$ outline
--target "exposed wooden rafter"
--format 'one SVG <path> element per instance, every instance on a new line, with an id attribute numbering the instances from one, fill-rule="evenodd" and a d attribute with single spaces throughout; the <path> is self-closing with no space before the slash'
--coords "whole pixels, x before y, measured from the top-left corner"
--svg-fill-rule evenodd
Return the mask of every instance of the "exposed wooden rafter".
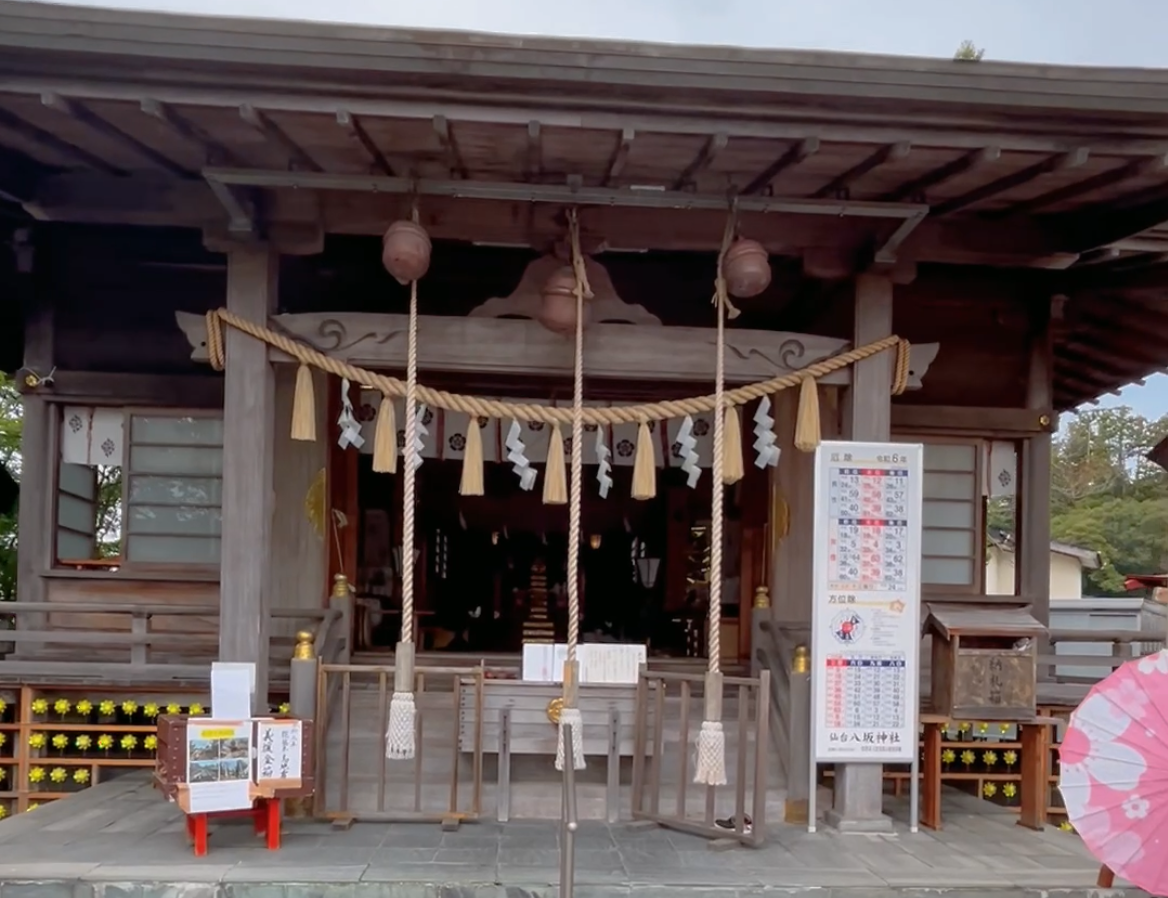
<path id="1" fill-rule="evenodd" d="M 673 182 L 671 189 L 677 191 L 694 187 L 695 178 L 709 167 L 720 152 L 725 149 L 728 143 L 728 138 L 726 134 L 719 133 L 709 137 L 703 147 L 696 156 Z"/>
<path id="2" fill-rule="evenodd" d="M 1134 178 L 1164 172 L 1168 167 L 1168 154 L 1161 154 L 1144 159 L 1131 161 L 1116 168 L 1013 205 L 997 214 L 1004 216 L 1028 213 L 1074 199 Z"/>
<path id="3" fill-rule="evenodd" d="M 779 157 L 753 179 L 739 192 L 743 195 L 752 195 L 770 187 L 771 183 L 783 172 L 798 165 L 819 151 L 820 141 L 818 137 L 808 137 L 793 144 Z"/>
<path id="4" fill-rule="evenodd" d="M 267 140 L 280 148 L 288 154 L 290 167 L 313 172 L 323 172 L 323 168 L 279 126 L 260 110 L 251 104 L 243 104 L 238 108 L 241 119 L 264 136 Z"/>
<path id="5" fill-rule="evenodd" d="M 1027 183 L 1050 173 L 1080 167 L 1086 163 L 1089 157 L 1089 150 L 1083 146 L 1070 151 L 1055 155 L 1015 173 L 1003 177 L 933 207 L 931 215 L 938 216 L 945 215 L 968 207 L 989 198 Z"/>
<path id="6" fill-rule="evenodd" d="M 446 157 L 446 163 L 452 177 L 464 180 L 469 179 L 469 170 L 464 160 L 456 137 L 452 127 L 445 116 L 437 115 L 432 118 L 433 129 Z"/>
<path id="7" fill-rule="evenodd" d="M 39 127 L 28 122 L 4 108 L 0 108 L 0 126 L 79 164 L 110 175 L 120 176 L 127 174 L 122 169 L 91 153 Z"/>
<path id="8" fill-rule="evenodd" d="M 875 169 L 889 162 L 905 158 L 911 151 L 911 144 L 907 142 L 898 142 L 882 147 L 854 166 L 838 176 L 813 194 L 812 198 L 847 198 L 853 184 Z"/>
<path id="9" fill-rule="evenodd" d="M 153 118 L 185 142 L 199 148 L 203 153 L 207 165 L 233 165 L 240 164 L 238 157 L 224 146 L 209 135 L 205 130 L 176 111 L 169 105 L 154 99 L 148 98 L 140 101 L 140 111 Z"/>
<path id="10" fill-rule="evenodd" d="M 353 138 L 359 143 L 370 158 L 373 167 L 376 172 L 389 177 L 395 176 L 395 171 L 384 154 L 363 126 L 359 118 L 346 110 L 337 110 L 336 117 L 337 124 L 346 129 Z"/>
<path id="11" fill-rule="evenodd" d="M 83 104 L 52 92 L 46 92 L 41 96 L 42 103 L 45 107 L 69 117 L 93 131 L 126 148 L 144 160 L 159 167 L 173 175 L 186 179 L 193 179 L 198 175 L 178 163 L 102 118 Z"/>
<path id="12" fill-rule="evenodd" d="M 1107 264 L 1116 261 L 1120 256 L 1120 250 L 1113 246 L 1108 246 L 1093 250 L 1088 251 L 1081 254 L 1074 267 L 1082 267 L 1094 265 Z"/>
<path id="13" fill-rule="evenodd" d="M 631 128 L 626 128 L 622 132 L 615 148 L 607 163 L 606 172 L 599 186 L 606 187 L 620 176 L 627 161 L 628 155 L 635 137 L 635 130 Z"/>
<path id="14" fill-rule="evenodd" d="M 540 181 L 543 171 L 543 157 L 542 128 L 538 121 L 533 120 L 527 124 L 527 156 L 525 170 L 525 179 L 530 182 Z"/>
<path id="15" fill-rule="evenodd" d="M 882 201 L 891 202 L 909 201 L 925 203 L 928 190 L 984 164 L 1000 159 L 1001 151 L 999 147 L 994 146 L 973 150 L 894 189 L 880 198 Z"/>
<path id="16" fill-rule="evenodd" d="M 1147 374 L 1147 365 L 1129 358 L 1125 360 L 1101 353 L 1086 352 L 1076 347 L 1064 346 L 1055 349 L 1055 359 L 1061 359 L 1078 369 L 1103 373 L 1110 379 L 1129 379 Z"/>

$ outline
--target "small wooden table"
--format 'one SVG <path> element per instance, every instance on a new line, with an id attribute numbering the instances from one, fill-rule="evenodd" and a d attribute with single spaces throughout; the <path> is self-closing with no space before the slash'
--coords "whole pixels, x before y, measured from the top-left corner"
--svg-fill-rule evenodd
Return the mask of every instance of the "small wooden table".
<path id="1" fill-rule="evenodd" d="M 1019 762 L 1020 788 L 1020 808 L 1019 825 L 1036 830 L 1042 830 L 1046 824 L 1049 771 L 1050 729 L 1058 721 L 1050 717 L 1036 717 L 1010 723 L 1018 726 L 1021 756 Z M 922 713 L 919 720 L 924 728 L 920 824 L 936 831 L 942 828 L 941 802 L 943 778 L 942 754 L 944 738 L 942 727 L 950 719 L 934 713 Z M 993 748 L 993 743 L 984 743 L 984 749 Z M 984 721 L 991 724 L 999 721 Z"/>
<path id="2" fill-rule="evenodd" d="M 186 827 L 188 836 L 193 845 L 195 856 L 206 856 L 208 852 L 209 822 L 213 819 L 225 819 L 247 817 L 252 819 L 256 835 L 265 836 L 268 850 L 279 850 L 281 846 L 281 801 L 277 798 L 257 798 L 251 808 L 205 813 L 191 813 L 186 815 Z"/>

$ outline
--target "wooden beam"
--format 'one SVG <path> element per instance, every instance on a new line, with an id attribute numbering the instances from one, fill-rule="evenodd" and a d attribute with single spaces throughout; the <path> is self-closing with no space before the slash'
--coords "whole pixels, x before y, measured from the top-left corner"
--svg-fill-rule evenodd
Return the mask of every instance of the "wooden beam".
<path id="1" fill-rule="evenodd" d="M 1168 165 L 1168 154 L 1159 154 L 1148 158 L 1130 161 L 1115 168 L 1078 182 L 1061 187 L 1027 200 L 1012 205 L 992 214 L 1002 217 L 1029 213 L 1087 195 L 1131 179 L 1164 172 Z"/>
<path id="2" fill-rule="evenodd" d="M 1019 460 L 1020 482 L 1017 497 L 1017 532 L 1015 592 L 1020 595 L 1033 596 L 1032 613 L 1043 625 L 1049 624 L 1051 575 L 1050 554 L 1051 526 L 1051 485 L 1052 435 L 1045 433 L 1032 436 L 1023 441 Z M 1054 382 L 1050 306 L 1035 309 L 1031 327 L 1026 402 L 1028 408 L 1038 410 L 1050 408 L 1053 403 L 1053 386 Z"/>
<path id="3" fill-rule="evenodd" d="M 571 376 L 572 367 L 571 348 L 536 321 L 506 318 L 425 316 L 419 318 L 418 365 L 432 371 L 476 373 L 483 375 L 522 375 Z M 691 382 L 696 378 L 692 361 L 713 351 L 713 329 L 616 324 L 590 325 L 585 336 L 590 347 L 584 361 L 586 377 Z M 276 330 L 316 346 L 333 358 L 366 368 L 403 369 L 406 359 L 404 315 L 329 312 L 277 315 L 271 321 Z M 737 384 L 757 381 L 800 368 L 843 351 L 849 345 L 841 339 L 802 334 L 733 328 L 727 331 L 726 380 Z M 178 312 L 175 319 L 192 347 L 192 361 L 207 362 L 205 321 L 201 314 Z M 913 344 L 909 384 L 914 390 L 921 384 L 939 350 L 938 344 Z M 843 369 L 826 376 L 823 383 L 845 384 L 850 374 Z M 289 361 L 284 354 L 272 351 L 272 361 Z"/>
<path id="4" fill-rule="evenodd" d="M 389 177 L 395 177 L 395 171 L 383 153 L 373 140 L 358 118 L 346 110 L 342 109 L 337 111 L 336 118 L 337 124 L 346 129 L 349 133 L 363 148 L 369 157 L 376 172 Z"/>
<path id="5" fill-rule="evenodd" d="M 233 234 L 253 236 L 258 233 L 258 198 L 253 192 L 223 184 L 211 178 L 207 178 L 206 182 L 212 193 L 228 217 L 227 230 Z"/>
<path id="6" fill-rule="evenodd" d="M 54 374 L 53 383 L 47 387 L 30 389 L 18 381 L 20 392 L 72 404 L 161 406 L 201 408 L 223 408 L 223 380 L 221 376 L 193 375 L 165 375 L 58 370 Z"/>
<path id="7" fill-rule="evenodd" d="M 892 428 L 905 434 L 943 431 L 992 435 L 1024 435 L 1053 432 L 1056 426 L 1052 409 L 1024 409 L 916 405 L 893 403 L 892 408 Z"/>
<path id="8" fill-rule="evenodd" d="M 627 161 L 628 155 L 635 137 L 635 129 L 625 127 L 608 161 L 605 174 L 601 181 L 601 187 L 608 187 L 615 179 L 619 178 Z"/>
<path id="9" fill-rule="evenodd" d="M 447 167 L 452 177 L 462 180 L 469 180 L 469 171 L 462 155 L 454 130 L 444 115 L 435 115 L 432 119 L 433 129 L 445 155 Z"/>
<path id="10" fill-rule="evenodd" d="M 175 111 L 171 106 L 148 97 L 140 102 L 141 111 L 153 118 L 182 140 L 202 150 L 207 165 L 231 165 L 240 164 L 240 160 L 235 154 L 213 138 L 200 126 Z"/>
<path id="11" fill-rule="evenodd" d="M 1157 352 L 1138 342 L 1126 341 L 1122 348 L 1122 356 L 1116 355 L 1101 347 L 1098 339 L 1090 340 L 1072 331 L 1061 339 L 1056 346 L 1056 353 L 1063 346 L 1077 351 L 1080 355 L 1120 364 L 1130 359 L 1138 360 L 1146 366 L 1168 367 L 1168 352 Z"/>
<path id="12" fill-rule="evenodd" d="M 1136 205 L 1120 209 L 1113 208 L 1115 204 L 1103 202 L 1060 216 L 1053 216 L 1052 224 L 1058 241 L 1068 251 L 1081 252 L 1107 245 L 1139 235 L 1168 221 L 1168 194 L 1160 195 L 1156 190 L 1142 194 L 1147 199 Z"/>
<path id="13" fill-rule="evenodd" d="M 529 182 L 535 182 L 540 180 L 543 170 L 543 156 L 542 133 L 541 124 L 534 120 L 527 125 L 527 156 L 525 172 L 525 179 Z"/>
<path id="14" fill-rule="evenodd" d="M 1148 374 L 1148 364 L 1132 359 L 1123 360 L 1103 354 L 1084 351 L 1078 348 L 1065 345 L 1054 349 L 1055 364 L 1064 366 L 1067 370 L 1083 370 L 1100 372 L 1110 379 L 1119 378 L 1129 381 Z M 1156 367 L 1162 368 L 1166 366 L 1162 363 Z"/>
<path id="15" fill-rule="evenodd" d="M 999 160 L 1001 153 L 1000 147 L 992 146 L 973 150 L 937 168 L 899 186 L 881 197 L 881 201 L 892 202 L 908 201 L 917 202 L 926 202 L 926 191 L 982 165 Z"/>
<path id="16" fill-rule="evenodd" d="M 73 119 L 89 129 L 126 148 L 142 159 L 177 177 L 184 179 L 192 179 L 198 176 L 194 172 L 175 162 L 170 158 L 105 120 L 81 103 L 52 92 L 47 92 L 42 95 L 42 103 L 45 107 Z"/>
<path id="17" fill-rule="evenodd" d="M 271 594 L 274 426 L 274 374 L 264 345 L 229 327 L 225 335 L 225 349 L 231 360 L 224 378 L 223 487 L 220 592 L 219 660 L 247 662 L 256 664 L 256 703 L 262 710 L 267 708 Z M 249 320 L 265 324 L 277 301 L 278 255 L 262 244 L 251 244 L 228 255 L 227 309 Z"/>
<path id="18" fill-rule="evenodd" d="M 878 167 L 887 163 L 905 158 L 911 151 L 911 144 L 907 142 L 898 142 L 882 147 L 848 170 L 835 178 L 812 195 L 813 198 L 846 198 L 851 185 Z"/>
<path id="19" fill-rule="evenodd" d="M 709 167 L 720 152 L 725 149 L 728 143 L 728 135 L 720 133 L 708 138 L 704 146 L 673 183 L 671 189 L 677 191 L 691 188 L 694 184 L 695 178 Z"/>
<path id="20" fill-rule="evenodd" d="M 322 167 L 280 127 L 259 109 L 250 104 L 244 104 L 239 107 L 240 118 L 271 142 L 289 154 L 290 167 L 319 173 L 324 171 Z"/>
<path id="21" fill-rule="evenodd" d="M 97 156 L 66 141 L 56 135 L 28 122 L 4 108 L 0 108 L 0 126 L 9 130 L 55 153 L 82 165 L 113 176 L 122 176 L 126 174 L 122 169 Z"/>
<path id="22" fill-rule="evenodd" d="M 818 137 L 808 137 L 794 143 L 779 157 L 753 179 L 749 183 L 740 193 L 744 195 L 752 195 L 769 188 L 776 177 L 785 171 L 798 165 L 819 151 L 820 141 Z"/>
<path id="23" fill-rule="evenodd" d="M 1079 268 L 1095 265 L 1105 265 L 1113 262 L 1120 257 L 1120 249 L 1112 246 L 1087 251 L 1081 254 L 1074 267 Z"/>
<path id="24" fill-rule="evenodd" d="M 1015 173 L 1003 177 L 933 207 L 931 214 L 935 216 L 946 215 L 975 204 L 1003 192 L 1010 190 L 1053 172 L 1081 167 L 1089 159 L 1089 150 L 1083 146 L 1065 153 L 1055 155 Z"/>

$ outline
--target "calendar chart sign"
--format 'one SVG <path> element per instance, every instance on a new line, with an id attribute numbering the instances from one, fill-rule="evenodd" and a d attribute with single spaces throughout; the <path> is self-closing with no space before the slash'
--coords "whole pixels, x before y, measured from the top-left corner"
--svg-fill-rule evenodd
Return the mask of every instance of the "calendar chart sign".
<path id="1" fill-rule="evenodd" d="M 812 629 L 813 751 L 817 762 L 911 762 L 917 751 L 920 627 L 920 578 L 923 454 L 920 444 L 825 442 L 817 448 L 815 475 L 814 579 Z"/>

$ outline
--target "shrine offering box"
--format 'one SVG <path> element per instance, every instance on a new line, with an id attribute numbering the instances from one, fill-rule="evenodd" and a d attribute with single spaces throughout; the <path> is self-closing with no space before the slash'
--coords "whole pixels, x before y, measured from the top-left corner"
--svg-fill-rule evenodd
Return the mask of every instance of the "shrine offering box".
<path id="1" fill-rule="evenodd" d="M 925 632 L 932 635 L 932 711 L 955 720 L 1009 721 L 1033 718 L 1036 712 L 1037 644 L 1046 629 L 1025 610 L 993 607 L 939 605 L 926 605 Z"/>
<path id="2" fill-rule="evenodd" d="M 251 774 L 250 778 L 252 798 L 298 798 L 312 796 L 315 788 L 315 734 L 313 721 L 290 718 L 258 718 L 240 722 L 251 727 L 253 751 Z M 188 729 L 192 719 L 184 715 L 163 715 L 158 718 L 155 782 L 168 798 L 181 800 L 181 795 L 189 786 L 188 767 Z M 298 724 L 300 728 L 299 739 L 299 775 L 293 779 L 271 778 L 260 769 L 263 756 L 262 737 L 267 728 Z M 195 722 L 206 722 L 208 718 L 195 718 Z"/>

